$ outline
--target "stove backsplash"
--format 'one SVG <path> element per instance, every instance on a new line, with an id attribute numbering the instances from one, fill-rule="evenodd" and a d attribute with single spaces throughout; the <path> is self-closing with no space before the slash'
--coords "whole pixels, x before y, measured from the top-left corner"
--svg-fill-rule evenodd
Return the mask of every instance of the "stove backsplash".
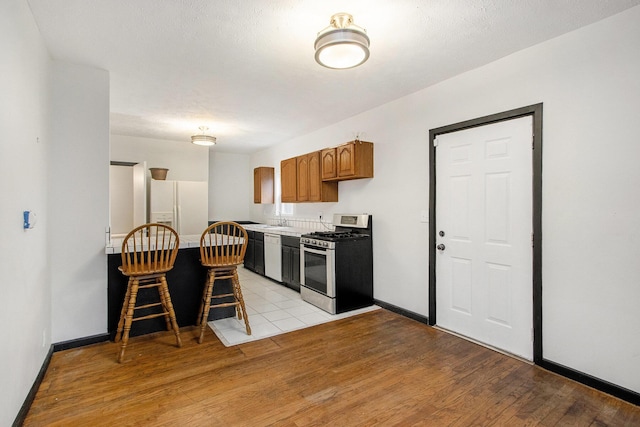
<path id="1" fill-rule="evenodd" d="M 270 225 L 277 225 L 293 227 L 300 230 L 317 231 L 333 231 L 335 228 L 331 222 L 320 221 L 317 219 L 300 218 L 285 216 L 281 217 L 273 217 L 267 218 L 266 223 Z"/>

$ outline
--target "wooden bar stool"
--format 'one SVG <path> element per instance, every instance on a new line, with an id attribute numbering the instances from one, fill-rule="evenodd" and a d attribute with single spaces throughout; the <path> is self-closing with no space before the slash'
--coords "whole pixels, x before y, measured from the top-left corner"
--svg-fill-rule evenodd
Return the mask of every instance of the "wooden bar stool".
<path id="1" fill-rule="evenodd" d="M 200 332 L 198 342 L 202 343 L 207 324 L 210 309 L 234 306 L 239 320 L 244 319 L 247 334 L 251 336 L 251 331 L 239 280 L 237 270 L 238 265 L 243 263 L 248 241 L 247 231 L 236 222 L 216 222 L 207 228 L 203 233 L 200 240 L 200 253 L 202 265 L 208 269 L 207 281 L 204 287 L 203 296 L 198 321 Z M 232 293 L 218 295 L 212 295 L 215 280 L 232 279 Z"/>
<path id="2" fill-rule="evenodd" d="M 177 232 L 169 226 L 153 223 L 140 226 L 132 230 L 125 238 L 122 245 L 122 266 L 118 268 L 124 275 L 129 277 L 125 298 L 123 304 L 115 338 L 115 342 L 122 340 L 117 360 L 121 364 L 127 345 L 132 322 L 164 316 L 168 330 L 173 329 L 178 347 L 182 346 L 178 327 L 165 276 L 173 267 L 179 248 L 179 238 Z M 136 304 L 139 289 L 155 288 L 159 296 L 159 301 L 140 305 Z M 141 314 L 136 315 L 136 311 Z"/>

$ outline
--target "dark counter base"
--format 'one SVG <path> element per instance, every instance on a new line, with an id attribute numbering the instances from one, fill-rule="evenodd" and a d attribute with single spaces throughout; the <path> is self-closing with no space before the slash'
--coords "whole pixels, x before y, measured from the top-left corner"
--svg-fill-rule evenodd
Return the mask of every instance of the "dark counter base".
<path id="1" fill-rule="evenodd" d="M 206 277 L 206 270 L 199 262 L 199 248 L 187 248 L 179 250 L 173 269 L 166 274 L 168 286 L 179 327 L 188 326 L 196 324 Z M 110 340 L 114 339 L 127 286 L 128 278 L 117 269 L 121 264 L 121 254 L 109 254 L 108 259 L 108 329 Z M 163 316 L 133 323 L 129 336 L 136 336 L 166 330 L 166 324 Z M 226 307 L 210 310 L 209 320 L 216 320 L 235 316 L 235 307 Z M 157 300 L 157 291 L 154 289 L 140 290 L 138 297 L 138 304 L 148 301 Z M 214 294 L 231 293 L 231 281 L 227 280 L 215 281 Z"/>

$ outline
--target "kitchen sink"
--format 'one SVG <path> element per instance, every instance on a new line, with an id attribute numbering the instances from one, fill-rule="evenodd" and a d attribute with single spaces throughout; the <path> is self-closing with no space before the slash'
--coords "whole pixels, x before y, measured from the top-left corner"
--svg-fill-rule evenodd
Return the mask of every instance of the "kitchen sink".
<path id="1" fill-rule="evenodd" d="M 287 226 L 283 226 L 264 224 L 252 224 L 251 227 L 256 228 L 258 228 L 270 230 L 289 230 L 293 228 L 294 227 Z"/>

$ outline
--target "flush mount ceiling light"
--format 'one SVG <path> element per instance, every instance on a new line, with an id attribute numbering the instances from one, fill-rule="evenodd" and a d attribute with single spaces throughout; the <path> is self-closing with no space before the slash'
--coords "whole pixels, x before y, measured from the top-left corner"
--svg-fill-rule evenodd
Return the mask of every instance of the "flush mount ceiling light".
<path id="1" fill-rule="evenodd" d="M 209 128 L 205 126 L 200 126 L 199 128 L 203 134 L 195 135 L 191 136 L 191 142 L 194 144 L 204 146 L 212 146 L 216 144 L 216 138 L 212 136 L 204 134 Z"/>
<path id="2" fill-rule="evenodd" d="M 332 16 L 328 27 L 319 32 L 315 44 L 315 59 L 319 64 L 328 68 L 337 69 L 346 69 L 355 67 L 365 62 L 369 57 L 369 49 L 370 41 L 365 29 L 353 24 L 353 19 L 352 15 L 345 13 L 337 13 Z"/>

